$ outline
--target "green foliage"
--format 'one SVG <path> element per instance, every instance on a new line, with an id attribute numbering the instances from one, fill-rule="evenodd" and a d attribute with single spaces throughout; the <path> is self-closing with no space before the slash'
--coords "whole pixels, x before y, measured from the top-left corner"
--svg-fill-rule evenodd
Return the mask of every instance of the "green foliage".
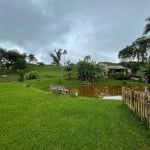
<path id="1" fill-rule="evenodd" d="M 31 71 L 25 74 L 25 78 L 28 80 L 38 79 L 39 77 L 39 75 L 37 71 Z"/>
<path id="2" fill-rule="evenodd" d="M 99 76 L 102 70 L 100 66 L 92 61 L 93 62 L 84 61 L 80 61 L 79 63 L 78 61 L 77 67 L 78 73 L 78 77 L 80 80 L 87 81 L 96 81 L 94 80 L 98 79 Z"/>
<path id="3" fill-rule="evenodd" d="M 130 78 L 129 75 L 128 75 L 121 73 L 117 73 L 119 74 L 115 74 L 114 77 L 115 79 L 120 80 L 128 80 Z"/>
<path id="4" fill-rule="evenodd" d="M 148 63 L 142 67 L 141 68 L 139 72 L 140 75 L 144 76 L 147 83 L 150 83 L 150 64 Z"/>
<path id="5" fill-rule="evenodd" d="M 139 75 L 144 76 L 150 76 L 150 64 L 145 64 L 144 66 L 140 67 L 140 69 L 138 73 Z"/>
<path id="6" fill-rule="evenodd" d="M 69 61 L 68 60 L 66 64 L 68 65 L 65 66 L 65 70 L 67 74 L 65 75 L 67 75 L 67 79 L 71 80 L 69 79 L 71 79 L 72 72 L 75 66 L 74 64 Z"/>
<path id="7" fill-rule="evenodd" d="M 25 59 L 19 59 L 16 61 L 15 62 L 13 66 L 13 69 L 17 70 L 18 69 L 22 70 L 25 69 L 26 69 L 26 63 Z"/>
<path id="8" fill-rule="evenodd" d="M 149 54 L 150 42 L 150 38 L 145 36 L 142 37 L 138 38 L 130 45 L 124 48 L 120 51 L 119 52 L 118 56 L 121 61 L 124 62 L 128 62 L 128 63 L 132 62 L 136 62 L 138 69 L 142 63 L 142 65 L 144 64 L 148 61 L 149 61 L 150 56 Z M 133 69 L 136 69 L 133 67 L 132 65 Z"/>
<path id="9" fill-rule="evenodd" d="M 25 57 L 22 53 L 21 55 L 17 50 L 8 50 L 8 51 L 5 49 L 0 48 L 0 67 L 4 70 L 6 67 L 8 71 L 10 68 L 17 69 L 24 69 L 26 68 L 26 64 Z"/>
<path id="10" fill-rule="evenodd" d="M 37 65 L 39 65 L 41 69 L 46 65 L 42 62 L 38 62 Z"/>
<path id="11" fill-rule="evenodd" d="M 144 70 L 144 75 L 149 76 L 150 76 L 150 64 L 146 64 Z"/>
<path id="12" fill-rule="evenodd" d="M 146 22 L 147 20 L 148 22 L 145 26 L 143 34 L 146 34 L 150 32 L 150 17 L 146 18 Z"/>
<path id="13" fill-rule="evenodd" d="M 18 78 L 19 82 L 23 82 L 24 80 L 24 74 L 25 74 L 24 70 L 18 70 L 19 76 L 19 80 Z"/>

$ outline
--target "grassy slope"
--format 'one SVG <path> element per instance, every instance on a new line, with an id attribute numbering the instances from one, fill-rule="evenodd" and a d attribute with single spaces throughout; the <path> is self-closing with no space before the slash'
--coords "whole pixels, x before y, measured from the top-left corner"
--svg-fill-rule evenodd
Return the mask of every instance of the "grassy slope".
<path id="1" fill-rule="evenodd" d="M 46 66 L 42 68 L 42 69 L 38 67 L 34 68 L 40 75 L 40 79 L 31 81 L 25 81 L 25 83 L 29 84 L 29 85 L 43 90 L 47 90 L 49 88 L 50 84 L 59 84 L 60 79 L 61 80 L 63 85 L 68 86 L 78 86 L 83 85 L 83 81 L 81 81 L 77 80 L 75 75 L 74 75 L 72 80 L 69 80 L 65 79 L 65 73 L 64 68 L 55 66 Z M 123 81 L 109 78 L 100 78 L 97 82 L 93 83 L 94 85 L 103 86 L 101 87 L 108 86 L 124 86 L 124 85 Z M 149 84 L 146 84 L 142 82 L 128 81 L 126 81 L 126 86 L 150 86 Z"/>
<path id="2" fill-rule="evenodd" d="M 8 150 L 11 149 L 26 149 L 49 149 L 53 150 L 57 149 L 69 149 L 67 150 L 76 149 L 87 149 L 116 150 L 120 149 L 129 150 L 146 150 L 150 149 L 150 132 L 145 127 L 141 125 L 132 113 L 119 101 L 103 101 L 95 99 L 78 97 L 80 98 L 75 98 L 67 96 L 54 95 L 44 91 L 31 87 L 25 87 L 24 84 L 26 83 L 1 83 L 0 86 L 0 149 Z"/>
<path id="3" fill-rule="evenodd" d="M 48 88 L 50 84 L 58 84 L 61 79 L 63 85 L 68 86 L 76 86 L 83 85 L 83 81 L 80 81 L 76 79 L 77 75 L 76 76 L 75 70 L 73 74 L 73 79 L 71 80 L 66 80 L 65 75 L 66 73 L 63 67 L 51 66 L 46 66 L 42 68 L 39 67 L 34 65 L 32 67 L 32 65 L 26 70 L 35 70 L 39 73 L 40 77 L 40 79 L 31 81 L 24 81 L 28 84 L 37 88 L 44 90 Z M 100 86 L 120 86 L 124 85 L 124 82 L 120 80 L 110 79 L 105 78 L 101 78 L 96 82 L 92 84 L 94 84 Z M 10 81 L 17 81 L 18 79 L 18 74 L 16 73 L 9 73 L 9 74 L 6 72 L 2 73 L 2 71 L 1 70 L 0 75 L 0 82 L 4 82 L 4 80 L 1 76 L 2 74 L 7 74 Z M 126 81 L 126 85 L 129 86 L 150 86 L 150 84 L 147 84 L 140 82 Z"/>

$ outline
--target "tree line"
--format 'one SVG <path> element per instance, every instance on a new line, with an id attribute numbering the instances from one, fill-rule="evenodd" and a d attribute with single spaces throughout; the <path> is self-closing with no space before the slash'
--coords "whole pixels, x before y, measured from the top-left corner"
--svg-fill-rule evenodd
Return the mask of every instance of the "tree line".
<path id="1" fill-rule="evenodd" d="M 8 50 L 1 48 L 0 49 L 0 69 L 5 70 L 5 69 L 9 70 L 10 68 L 13 69 L 22 69 L 22 70 L 26 68 L 27 61 L 29 63 L 36 62 L 37 62 L 37 61 L 36 57 L 32 54 L 27 55 L 26 53 L 22 53 L 22 54 L 17 50 Z"/>
<path id="2" fill-rule="evenodd" d="M 145 20 L 149 22 L 145 25 L 144 31 L 142 36 L 138 38 L 129 45 L 124 48 L 123 49 L 119 51 L 118 58 L 120 59 L 121 63 L 122 64 L 127 67 L 131 68 L 132 72 L 135 73 L 139 70 L 141 66 L 145 66 L 144 65 L 149 63 L 150 61 L 150 37 L 146 35 L 150 32 L 150 17 Z"/>

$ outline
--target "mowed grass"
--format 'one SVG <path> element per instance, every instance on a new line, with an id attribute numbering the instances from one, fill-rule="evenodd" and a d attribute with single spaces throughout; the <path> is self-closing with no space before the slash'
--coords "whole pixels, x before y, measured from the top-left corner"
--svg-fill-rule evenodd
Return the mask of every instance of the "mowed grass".
<path id="1" fill-rule="evenodd" d="M 3 150 L 29 150 L 33 149 L 38 150 L 48 149 L 53 150 L 146 150 L 150 149 L 150 132 L 145 126 L 141 124 L 135 116 L 127 107 L 123 105 L 121 101 L 104 101 L 92 98 L 74 97 L 57 95 L 31 87 L 26 87 L 24 83 L 20 83 L 14 82 L 12 83 L 1 83 L 0 86 L 0 149 Z"/>

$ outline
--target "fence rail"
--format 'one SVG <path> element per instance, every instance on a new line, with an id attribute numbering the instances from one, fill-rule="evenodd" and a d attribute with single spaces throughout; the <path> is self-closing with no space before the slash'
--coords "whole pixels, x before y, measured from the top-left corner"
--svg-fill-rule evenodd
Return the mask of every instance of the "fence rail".
<path id="1" fill-rule="evenodd" d="M 68 92 L 68 88 L 67 90 L 64 86 L 56 85 L 50 85 L 50 88 L 52 92 L 59 94 L 68 94 L 69 90 Z"/>
<path id="2" fill-rule="evenodd" d="M 147 125 L 149 129 L 150 127 L 150 93 L 147 89 L 145 86 L 145 88 L 142 92 L 139 88 L 129 88 L 123 87 L 122 89 L 122 93 L 123 103 L 129 107 L 131 109 L 140 117 L 141 121 L 144 121 Z"/>

